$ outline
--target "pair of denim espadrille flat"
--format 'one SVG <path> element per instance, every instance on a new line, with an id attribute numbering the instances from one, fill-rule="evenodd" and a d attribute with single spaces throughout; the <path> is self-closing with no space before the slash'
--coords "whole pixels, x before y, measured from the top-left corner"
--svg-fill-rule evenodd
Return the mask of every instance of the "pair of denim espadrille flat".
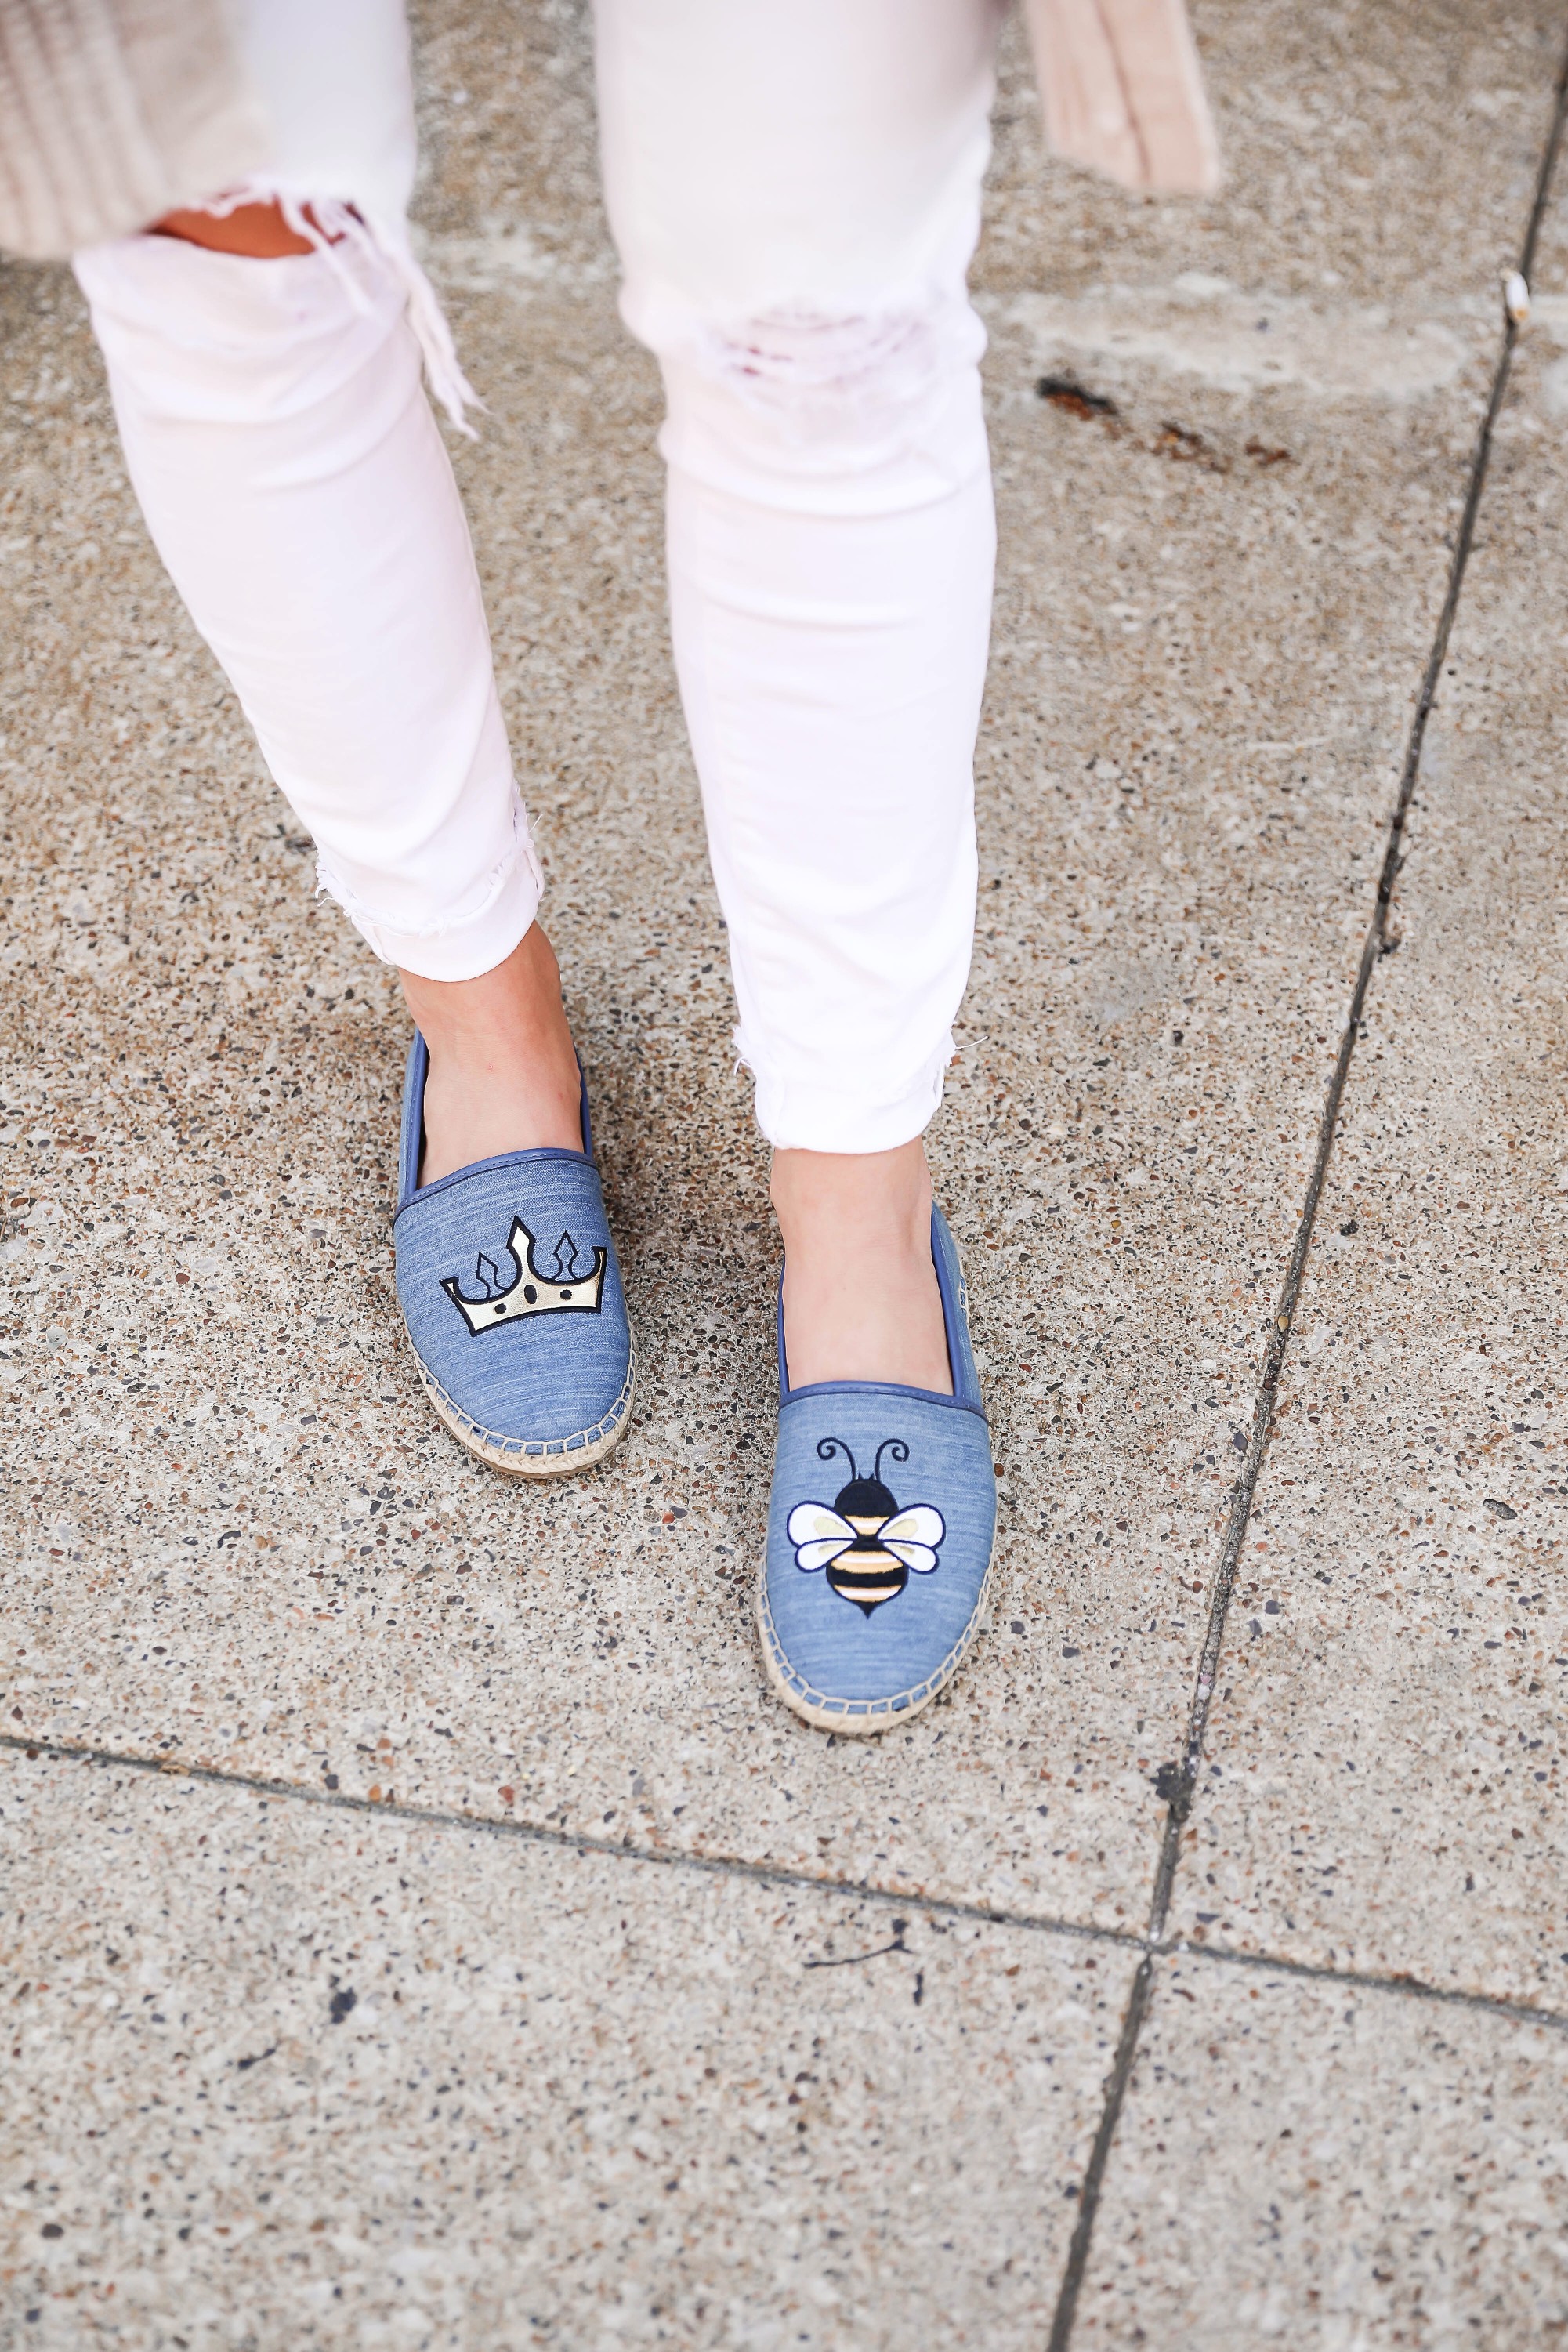
<path id="1" fill-rule="evenodd" d="M 779 1319 L 780 1409 L 768 1547 L 757 1591 L 764 1669 L 772 1688 L 805 1721 L 841 1734 L 874 1734 L 929 1704 L 957 1672 L 981 1626 L 995 1532 L 995 1490 L 989 1436 L 968 1335 L 966 1294 L 956 1245 L 940 1211 L 932 1211 L 932 1251 L 944 1309 L 953 1394 L 854 1380 L 789 1387 L 780 1295 Z M 603 1461 L 626 1432 L 634 1390 L 634 1349 L 616 1254 L 606 1218 L 583 1089 L 581 1152 L 549 1147 L 498 1155 L 420 1186 L 427 1054 L 415 1034 L 403 1093 L 398 1209 L 393 1223 L 398 1294 L 421 1378 L 434 1411 L 457 1441 L 495 1469 L 527 1479 L 569 1475 Z"/>

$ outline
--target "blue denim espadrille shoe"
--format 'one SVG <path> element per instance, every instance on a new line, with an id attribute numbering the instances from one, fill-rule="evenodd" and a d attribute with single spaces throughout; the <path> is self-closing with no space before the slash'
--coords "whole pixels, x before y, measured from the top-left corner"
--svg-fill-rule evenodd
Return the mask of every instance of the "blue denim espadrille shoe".
<path id="1" fill-rule="evenodd" d="M 419 1370 L 436 1414 L 465 1446 L 492 1467 L 524 1478 L 568 1475 L 604 1460 L 627 1429 L 634 1386 L 632 1345 L 621 1277 L 591 1150 L 586 1088 L 581 1101 L 583 1151 L 552 1148 L 520 1150 L 478 1161 L 423 1188 L 418 1185 L 428 1055 L 417 1031 L 409 1055 L 403 1098 L 398 1209 L 393 1224 L 398 1295 Z"/>
<path id="2" fill-rule="evenodd" d="M 931 1701 L 957 1673 L 982 1623 L 994 1541 L 996 1498 L 990 1441 L 969 1339 L 965 1286 L 956 1245 L 940 1211 L 932 1210 L 932 1250 L 944 1308 L 954 1393 L 853 1380 L 789 1388 L 780 1295 L 779 1336 L 780 1410 L 767 1555 L 758 1590 L 759 1631 L 768 1680 L 785 1703 L 810 1724 L 842 1734 L 871 1734 L 907 1718 Z"/>

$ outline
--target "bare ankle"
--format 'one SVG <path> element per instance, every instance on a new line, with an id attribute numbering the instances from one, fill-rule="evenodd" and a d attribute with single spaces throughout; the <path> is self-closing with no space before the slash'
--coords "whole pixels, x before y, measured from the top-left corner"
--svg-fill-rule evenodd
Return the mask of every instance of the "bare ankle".
<path id="1" fill-rule="evenodd" d="M 781 1150 L 774 1156 L 772 1195 L 784 1237 L 786 1258 L 784 1302 L 789 1378 L 793 1387 L 824 1380 L 871 1379 L 951 1392 L 943 1309 L 930 1251 L 931 1185 L 919 1139 L 893 1151 L 856 1156 Z"/>
<path id="2" fill-rule="evenodd" d="M 420 1181 L 429 1183 L 471 1162 L 513 1150 L 541 1148 L 581 1149 L 580 1082 L 559 988 L 559 967 L 547 938 L 536 923 L 504 963 L 472 980 L 442 983 L 404 971 L 404 994 L 431 1055 L 425 1105 L 425 1150 Z"/>
<path id="3" fill-rule="evenodd" d="M 774 1153 L 771 1181 L 772 1202 L 787 1232 L 791 1224 L 804 1228 L 830 1224 L 874 1235 L 919 1235 L 928 1223 L 933 1192 L 921 1139 L 891 1150 L 860 1155 L 779 1150 Z"/>

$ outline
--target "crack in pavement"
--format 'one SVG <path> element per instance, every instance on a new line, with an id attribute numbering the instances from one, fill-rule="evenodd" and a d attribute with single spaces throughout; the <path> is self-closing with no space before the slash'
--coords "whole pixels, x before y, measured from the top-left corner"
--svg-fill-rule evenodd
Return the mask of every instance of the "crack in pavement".
<path id="1" fill-rule="evenodd" d="M 906 1912 L 915 1911 L 1140 1953 L 1140 1975 L 1156 1958 L 1180 1957 L 1221 1967 L 1239 1967 L 1491 2013 L 1517 2023 L 1535 2023 L 1568 2034 L 1568 2012 L 1460 1988 L 1436 1986 L 1415 1977 L 1324 1966 L 1257 1951 L 1151 1936 L 1046 1914 L 1030 1914 L 864 1881 L 826 1876 L 729 1855 L 711 1855 L 665 1849 L 492 1816 L 319 1790 L 302 1783 L 23 1734 L 0 1732 L 0 1749 L 31 1760 L 57 1759 L 305 1804 L 364 1819 L 390 1819 L 427 1829 L 485 1835 L 647 1865 L 734 1878 Z M 901 1940 L 908 1918 L 894 1917 L 891 1944 L 840 1959 L 806 1959 L 805 1969 L 851 1965 L 907 1948 Z"/>
<path id="2" fill-rule="evenodd" d="M 491 1836 L 669 1868 L 677 1868 L 909 1910 L 913 1906 L 946 1916 L 1143 1950 L 1147 1938 L 1134 1929 L 1121 1930 L 1043 1914 L 1032 1915 L 960 1899 L 927 1895 L 908 1885 L 898 1887 L 830 1876 L 734 1856 L 672 1850 L 544 1824 L 322 1790 L 297 1782 L 36 1736 L 0 1732 L 0 1749 L 34 1758 L 54 1757 L 228 1789 L 375 1818 Z"/>

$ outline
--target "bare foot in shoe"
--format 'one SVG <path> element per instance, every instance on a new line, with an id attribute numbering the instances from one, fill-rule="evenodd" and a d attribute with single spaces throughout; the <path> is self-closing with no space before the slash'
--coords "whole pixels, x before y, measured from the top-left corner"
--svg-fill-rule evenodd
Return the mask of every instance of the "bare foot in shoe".
<path id="1" fill-rule="evenodd" d="M 546 935 L 536 921 L 507 961 L 476 979 L 440 983 L 405 971 L 401 973 L 406 1000 L 431 1056 L 424 1104 L 424 1147 L 419 1181 L 423 1185 L 478 1160 L 515 1150 L 548 1147 L 581 1150 L 580 1078 L 561 997 L 559 967 Z"/>
<path id="2" fill-rule="evenodd" d="M 922 1139 L 918 1139 L 890 1151 L 852 1155 L 782 1150 L 774 1154 L 771 1191 L 785 1244 L 784 1311 L 788 1377 L 792 1389 L 821 1381 L 852 1380 L 887 1381 L 951 1394 L 952 1385 L 942 1306 L 931 1251 L 932 1190 Z"/>

